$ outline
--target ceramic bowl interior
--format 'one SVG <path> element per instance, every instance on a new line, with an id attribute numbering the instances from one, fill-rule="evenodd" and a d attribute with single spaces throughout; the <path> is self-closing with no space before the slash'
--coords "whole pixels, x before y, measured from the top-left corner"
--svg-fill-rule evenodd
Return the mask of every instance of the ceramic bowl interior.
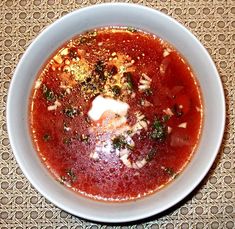
<path id="1" fill-rule="evenodd" d="M 173 19 L 158 11 L 138 5 L 121 3 L 112 3 L 110 4 L 103 4 L 77 10 L 61 18 L 44 30 L 32 43 L 26 51 L 20 61 L 15 71 L 9 90 L 7 106 L 7 123 L 10 142 L 17 161 L 25 175 L 32 184 L 40 193 L 57 206 L 74 215 L 91 220 L 106 222 L 123 222 L 136 220 L 151 216 L 161 212 L 172 206 L 184 198 L 196 187 L 206 174 L 211 166 L 219 149 L 224 130 L 225 112 L 225 106 L 223 90 L 220 79 L 214 64 L 204 47 L 188 30 Z M 108 203 L 91 200 L 83 197 L 69 190 L 57 182 L 49 173 L 40 160 L 33 147 L 29 130 L 28 120 L 29 98 L 32 86 L 39 70 L 52 53 L 66 41 L 78 34 L 90 29 L 105 26 L 132 26 L 157 35 L 172 44 L 187 60 L 191 66 L 199 82 L 203 96 L 205 110 L 205 114 L 201 140 L 197 150 L 191 161 L 181 175 L 171 183 L 161 190 L 154 194 L 142 199 L 136 201 L 121 203 Z"/>

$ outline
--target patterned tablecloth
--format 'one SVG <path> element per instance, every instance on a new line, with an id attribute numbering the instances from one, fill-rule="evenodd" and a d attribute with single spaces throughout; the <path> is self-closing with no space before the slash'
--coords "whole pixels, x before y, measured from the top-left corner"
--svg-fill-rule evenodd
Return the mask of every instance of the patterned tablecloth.
<path id="1" fill-rule="evenodd" d="M 0 229 L 21 228 L 108 228 L 114 227 L 119 228 L 208 228 L 235 228 L 235 73 L 235 0 L 134 0 L 132 2 L 158 9 L 176 19 L 193 32 L 207 49 L 215 62 L 222 80 L 226 97 L 227 113 L 225 134 L 220 151 L 210 172 L 197 188 L 183 201 L 171 209 L 160 215 L 138 222 L 120 225 L 114 225 L 98 224 L 84 220 L 66 213 L 49 202 L 31 186 L 29 182 L 23 175 L 14 158 L 8 139 L 6 127 L 6 104 L 8 88 L 15 68 L 22 54 L 34 38 L 49 24 L 69 12 L 82 7 L 103 2 L 98 0 L 0 0 L 0 7 L 0 123 Z"/>

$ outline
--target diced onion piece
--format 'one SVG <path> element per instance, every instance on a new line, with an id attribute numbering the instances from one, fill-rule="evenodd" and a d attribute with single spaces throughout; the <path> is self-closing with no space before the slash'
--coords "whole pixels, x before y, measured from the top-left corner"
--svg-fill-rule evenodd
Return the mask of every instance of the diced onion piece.
<path id="1" fill-rule="evenodd" d="M 138 123 L 136 123 L 132 128 L 132 135 L 136 134 L 137 132 L 139 135 L 140 132 L 139 131 L 144 128 Z"/>
<path id="2" fill-rule="evenodd" d="M 199 112 L 201 112 L 201 109 L 200 108 L 196 106 L 196 110 Z"/>
<path id="3" fill-rule="evenodd" d="M 128 68 L 132 66 L 135 62 L 133 59 L 131 62 L 125 64 L 125 67 Z"/>
<path id="4" fill-rule="evenodd" d="M 132 165 L 129 159 L 128 160 L 128 156 L 129 155 L 125 154 L 121 157 L 120 158 L 120 159 L 123 163 L 125 165 L 129 168 L 132 168 Z"/>
<path id="5" fill-rule="evenodd" d="M 185 122 L 180 124 L 177 126 L 180 128 L 186 128 L 187 126 L 187 122 Z"/>
<path id="6" fill-rule="evenodd" d="M 63 61 L 62 57 L 59 55 L 57 55 L 53 57 L 54 61 L 58 63 L 59 64 L 61 64 Z"/>
<path id="7" fill-rule="evenodd" d="M 65 125 L 64 130 L 66 131 L 70 131 L 72 129 L 70 127 L 66 127 Z"/>
<path id="8" fill-rule="evenodd" d="M 144 73 L 141 75 L 145 78 L 144 79 L 151 82 L 153 80 L 149 77 L 148 76 L 148 75 Z"/>
<path id="9" fill-rule="evenodd" d="M 62 55 L 66 55 L 70 52 L 68 52 L 68 48 L 63 49 L 60 53 Z"/>
<path id="10" fill-rule="evenodd" d="M 137 119 L 135 124 L 132 127 L 132 132 L 131 136 L 136 135 L 134 134 L 139 134 L 140 132 L 141 129 L 142 131 L 143 127 L 146 131 L 147 129 L 147 127 L 148 121 L 145 120 L 145 116 L 140 112 L 136 112 L 135 115 L 136 115 L 136 119 Z"/>
<path id="11" fill-rule="evenodd" d="M 94 159 L 95 161 L 99 160 L 99 156 L 97 152 L 96 151 L 90 154 L 90 158 Z"/>
<path id="12" fill-rule="evenodd" d="M 136 165 L 139 169 L 143 167 L 144 167 L 147 162 L 145 158 L 139 161 L 136 161 L 135 163 Z"/>
<path id="13" fill-rule="evenodd" d="M 163 75 L 164 75 L 166 68 L 167 67 L 163 64 L 161 64 L 160 67 L 160 74 Z"/>
<path id="14" fill-rule="evenodd" d="M 135 114 L 138 122 L 139 121 L 140 121 L 144 119 L 146 117 L 140 112 L 136 112 Z"/>
<path id="15" fill-rule="evenodd" d="M 132 163 L 132 168 L 136 169 L 140 169 L 139 168 L 135 162 Z"/>
<path id="16" fill-rule="evenodd" d="M 53 104 L 55 105 L 52 105 L 47 107 L 48 111 L 56 110 L 57 109 L 57 105 Z"/>
<path id="17" fill-rule="evenodd" d="M 167 57 L 163 59 L 161 63 L 159 68 L 160 72 L 160 73 L 162 76 L 165 75 L 166 72 L 169 64 L 170 62 L 168 58 Z"/>
<path id="18" fill-rule="evenodd" d="M 69 66 L 67 65 L 66 64 L 63 68 L 64 73 L 65 72 L 69 72 L 71 70 Z"/>
<path id="19" fill-rule="evenodd" d="M 128 155 L 129 154 L 129 150 L 126 149 L 122 149 L 119 153 L 120 158 L 121 157 L 125 155 Z"/>
<path id="20" fill-rule="evenodd" d="M 136 94 L 137 93 L 132 92 L 131 97 L 131 98 L 135 98 Z"/>
<path id="21" fill-rule="evenodd" d="M 71 92 L 71 89 L 70 88 L 66 88 L 67 95 L 68 94 L 72 93 Z"/>
<path id="22" fill-rule="evenodd" d="M 35 84 L 35 89 L 38 89 L 41 85 L 42 82 L 39 80 L 37 80 Z"/>
<path id="23" fill-rule="evenodd" d="M 144 85 L 150 85 L 151 81 L 140 79 L 140 83 Z"/>
<path id="24" fill-rule="evenodd" d="M 141 106 L 142 105 L 146 107 L 153 106 L 153 104 L 146 100 L 142 100 L 141 102 Z"/>
<path id="25" fill-rule="evenodd" d="M 65 61 L 66 66 L 67 65 L 71 64 L 70 63 L 70 62 L 67 58 Z"/>
<path id="26" fill-rule="evenodd" d="M 57 106 L 61 106 L 61 104 L 57 99 L 54 104 Z"/>
<path id="27" fill-rule="evenodd" d="M 170 134 L 172 132 L 172 128 L 169 126 L 168 125 L 167 130 L 168 134 Z"/>
<path id="28" fill-rule="evenodd" d="M 141 120 L 139 124 L 146 130 L 147 130 L 147 122 L 143 120 L 142 121 Z"/>
<path id="29" fill-rule="evenodd" d="M 65 89 L 66 93 L 69 94 L 71 93 L 71 89 L 72 87 L 68 85 L 64 85 L 62 83 L 59 87 L 63 89 Z"/>
<path id="30" fill-rule="evenodd" d="M 146 84 L 144 85 L 140 85 L 137 87 L 141 90 L 145 90 L 150 88 L 150 85 Z"/>
<path id="31" fill-rule="evenodd" d="M 141 78 L 139 83 L 141 84 L 138 86 L 139 90 L 145 91 L 146 90 L 150 88 L 150 84 L 152 80 L 151 81 L 151 77 L 150 79 L 145 73 L 142 73 L 142 78 Z"/>
<path id="32" fill-rule="evenodd" d="M 53 105 L 49 106 L 48 105 L 48 109 L 47 107 L 48 111 L 56 110 L 58 106 L 61 106 L 61 103 L 60 102 L 56 100 Z"/>
<path id="33" fill-rule="evenodd" d="M 163 53 L 163 57 L 164 57 L 168 56 L 171 52 L 172 50 L 171 49 L 167 47 L 167 48 L 164 49 Z"/>
<path id="34" fill-rule="evenodd" d="M 169 55 L 171 53 L 167 50 L 169 49 L 164 49 L 163 53 L 163 57 L 165 57 Z"/>
<path id="35" fill-rule="evenodd" d="M 110 120 L 110 119 L 105 120 L 107 121 L 107 126 L 110 128 L 116 128 L 121 126 L 125 124 L 127 121 L 126 117 L 122 116 L 121 117 L 113 119 Z"/>
<path id="36" fill-rule="evenodd" d="M 168 109 L 164 109 L 163 112 L 168 115 L 171 116 L 175 115 L 174 114 L 170 108 L 166 108 Z"/>

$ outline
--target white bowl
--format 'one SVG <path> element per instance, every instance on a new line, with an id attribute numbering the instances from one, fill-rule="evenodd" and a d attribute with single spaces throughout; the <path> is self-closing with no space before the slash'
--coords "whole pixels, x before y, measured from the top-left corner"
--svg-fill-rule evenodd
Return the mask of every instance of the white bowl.
<path id="1" fill-rule="evenodd" d="M 223 90 L 218 73 L 214 64 L 206 50 L 202 45 L 186 28 L 170 17 L 158 11 L 138 5 L 121 3 L 113 3 L 92 6 L 75 11 L 63 17 L 55 22 L 43 31 L 32 43 L 26 51 L 20 61 L 16 69 L 9 89 L 7 105 L 7 124 L 10 142 L 17 161 L 24 174 L 36 189 L 44 196 L 53 203 L 62 209 L 74 215 L 91 220 L 106 222 L 124 222 L 137 220 L 157 214 L 165 210 L 174 205 L 188 195 L 199 183 L 204 177 L 210 168 L 216 156 L 220 146 L 223 134 L 225 122 L 225 104 Z M 69 190 L 58 183 L 50 174 L 41 162 L 33 146 L 29 130 L 28 120 L 29 98 L 32 86 L 36 76 L 43 64 L 52 53 L 67 40 L 82 32 L 96 27 L 111 26 L 111 25 L 132 26 L 155 34 L 171 43 L 187 59 L 198 79 L 204 99 L 205 114 L 201 140 L 196 152 L 191 161 L 179 177 L 164 188 L 154 194 L 136 201 L 121 203 L 108 203 L 91 200 L 83 197 Z"/>

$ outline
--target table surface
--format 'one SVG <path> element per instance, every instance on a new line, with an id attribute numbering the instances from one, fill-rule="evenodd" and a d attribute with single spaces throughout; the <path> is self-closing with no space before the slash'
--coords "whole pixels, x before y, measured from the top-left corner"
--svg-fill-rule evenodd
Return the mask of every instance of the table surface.
<path id="1" fill-rule="evenodd" d="M 235 228 L 235 73 L 235 0 L 134 0 L 132 2 L 148 6 L 159 10 L 175 18 L 189 29 L 202 43 L 210 53 L 216 65 L 223 83 L 226 99 L 227 112 L 225 133 L 220 151 L 212 168 L 200 185 L 183 201 L 162 214 L 142 221 L 126 224 L 116 225 L 98 224 L 75 217 L 61 210 L 48 201 L 32 187 L 22 173 L 15 160 L 9 142 L 6 127 L 6 104 L 8 88 L 15 68 L 22 54 L 31 42 L 46 26 L 67 13 L 82 7 L 98 3 L 105 2 L 100 0 L 29 0 L 0 0 L 0 7 L 0 123 L 0 228 L 85 228 L 169 228 Z"/>

